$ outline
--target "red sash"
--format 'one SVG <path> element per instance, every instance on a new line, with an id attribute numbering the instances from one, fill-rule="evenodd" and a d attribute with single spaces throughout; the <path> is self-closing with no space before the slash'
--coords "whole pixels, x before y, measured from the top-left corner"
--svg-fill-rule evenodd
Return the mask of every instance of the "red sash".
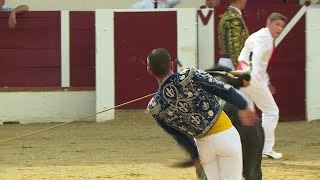
<path id="1" fill-rule="evenodd" d="M 269 64 L 274 60 L 275 52 L 276 52 L 275 39 L 273 42 L 273 50 L 269 60 Z"/>

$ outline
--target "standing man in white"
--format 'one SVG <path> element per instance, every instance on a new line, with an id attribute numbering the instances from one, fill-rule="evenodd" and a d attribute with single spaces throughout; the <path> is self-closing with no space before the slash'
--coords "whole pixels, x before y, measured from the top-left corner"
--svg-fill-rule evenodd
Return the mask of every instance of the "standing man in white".
<path id="1" fill-rule="evenodd" d="M 282 153 L 278 153 L 273 150 L 275 142 L 275 131 L 279 118 L 279 109 L 273 97 L 275 89 L 271 83 L 267 70 L 269 64 L 275 51 L 274 40 L 280 35 L 287 23 L 287 17 L 279 13 L 274 12 L 267 19 L 266 27 L 250 35 L 248 39 L 247 39 L 238 59 L 239 62 L 237 70 L 245 70 L 250 68 L 252 78 L 249 86 L 240 90 L 241 94 L 247 99 L 250 107 L 254 110 L 254 103 L 262 112 L 262 124 L 265 134 L 265 140 L 263 152 L 263 156 L 278 159 L 282 157 Z M 252 62 L 250 62 L 250 53 L 252 53 Z"/>
<path id="2" fill-rule="evenodd" d="M 181 0 L 142 0 L 132 5 L 131 9 L 148 9 L 165 8 L 172 8 L 181 2 L 179 1 Z"/>

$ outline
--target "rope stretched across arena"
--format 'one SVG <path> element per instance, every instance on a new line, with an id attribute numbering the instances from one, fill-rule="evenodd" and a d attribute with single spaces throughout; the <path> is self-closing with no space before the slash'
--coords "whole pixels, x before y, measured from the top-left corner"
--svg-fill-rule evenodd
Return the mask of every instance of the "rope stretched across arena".
<path id="1" fill-rule="evenodd" d="M 93 116 L 99 114 L 106 112 L 113 109 L 121 107 L 125 105 L 130 104 L 137 101 L 141 100 L 154 95 L 156 93 L 152 93 L 135 99 L 121 104 L 115 106 L 101 111 L 84 116 L 81 117 L 70 121 L 69 122 L 61 123 L 61 124 L 50 127 L 40 130 L 25 134 L 18 136 L 5 139 L 1 140 L 0 139 L 0 143 L 6 142 L 18 139 L 29 136 L 37 134 L 53 129 L 69 124 L 73 122 L 79 121 Z"/>

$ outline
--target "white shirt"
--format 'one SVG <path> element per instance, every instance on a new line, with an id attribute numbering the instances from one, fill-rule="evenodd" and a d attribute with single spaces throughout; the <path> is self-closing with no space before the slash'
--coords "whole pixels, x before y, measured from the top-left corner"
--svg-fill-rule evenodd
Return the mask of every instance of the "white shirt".
<path id="1" fill-rule="evenodd" d="M 274 39 L 271 34 L 270 30 L 267 28 L 263 28 L 258 31 L 250 35 L 246 41 L 245 44 L 244 48 L 242 49 L 240 54 L 238 58 L 238 62 L 243 61 L 248 64 L 249 64 L 250 52 L 254 53 L 253 54 L 252 56 L 252 60 L 251 79 L 250 84 L 257 87 L 264 87 L 268 86 L 270 82 L 268 81 L 270 80 L 269 76 L 267 72 L 267 69 L 274 47 L 273 48 Z"/>
<path id="2" fill-rule="evenodd" d="M 130 8 L 135 9 L 154 9 L 154 0 L 143 0 L 141 1 L 136 3 Z M 167 0 L 161 1 L 163 0 L 158 0 L 158 8 L 171 8 L 178 4 L 182 0 Z"/>

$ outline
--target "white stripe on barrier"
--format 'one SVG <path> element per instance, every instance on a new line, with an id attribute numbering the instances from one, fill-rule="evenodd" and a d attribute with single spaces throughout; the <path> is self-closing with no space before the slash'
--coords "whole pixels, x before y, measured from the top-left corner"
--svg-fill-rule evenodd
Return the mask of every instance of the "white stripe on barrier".
<path id="1" fill-rule="evenodd" d="M 69 11 L 65 10 L 63 11 L 61 11 L 61 87 L 70 87 L 70 30 L 69 32 L 70 28 Z"/>
<path id="2" fill-rule="evenodd" d="M 202 9 L 200 13 L 202 13 L 203 17 L 201 18 L 199 14 L 197 19 L 198 23 L 198 68 L 203 70 L 206 69 L 213 67 L 214 63 L 214 34 L 214 11 L 213 9 L 205 8 L 207 9 Z"/>
<path id="3" fill-rule="evenodd" d="M 314 7 L 310 6 L 307 8 L 306 19 L 306 112 L 307 120 L 320 120 L 320 85 L 319 80 L 320 72 L 319 74 L 320 60 L 320 50 L 319 46 L 320 34 L 320 7 Z"/>
<path id="4" fill-rule="evenodd" d="M 95 14 L 96 36 L 96 112 L 98 112 L 115 106 L 115 83 L 114 46 L 114 11 L 110 9 L 98 9 Z M 96 116 L 96 121 L 100 122 L 102 121 L 114 119 L 114 114 L 115 112 L 114 109 L 104 113 Z"/>
<path id="5" fill-rule="evenodd" d="M 302 6 L 300 9 L 287 25 L 283 31 L 275 41 L 275 46 L 277 47 L 279 44 L 284 38 L 291 30 L 301 18 L 305 13 L 306 11 L 306 6 Z"/>
<path id="6" fill-rule="evenodd" d="M 197 67 L 197 37 L 196 10 L 193 8 L 185 8 L 181 9 L 177 9 L 177 33 L 178 39 L 177 46 L 178 44 L 177 51 L 177 55 L 179 59 L 179 60 L 183 65 L 185 68 L 192 67 Z"/>

